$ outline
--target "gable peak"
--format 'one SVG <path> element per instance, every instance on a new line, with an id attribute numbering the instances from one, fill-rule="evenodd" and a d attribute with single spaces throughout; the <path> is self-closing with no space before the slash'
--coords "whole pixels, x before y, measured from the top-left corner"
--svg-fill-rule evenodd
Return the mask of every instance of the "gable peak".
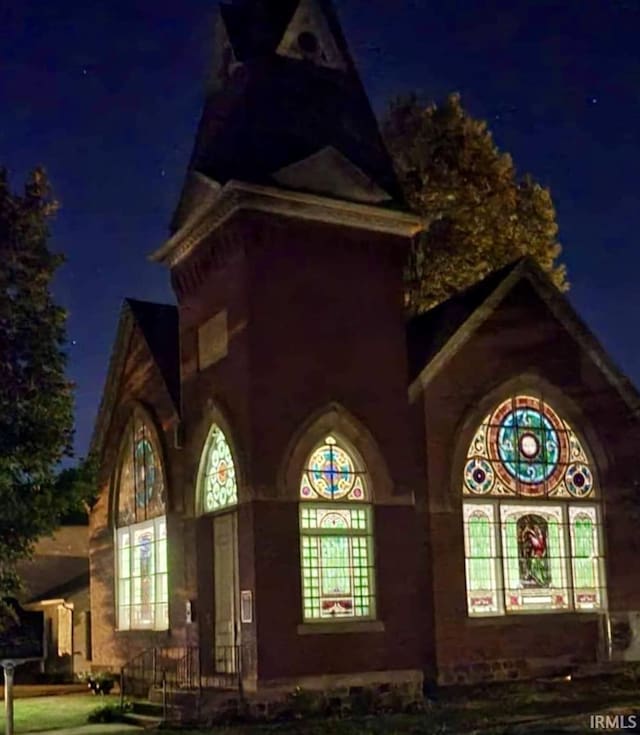
<path id="1" fill-rule="evenodd" d="M 300 0 L 277 48 L 276 53 L 282 56 L 296 59 L 309 61 L 319 66 L 346 71 L 348 66 L 345 54 L 341 51 L 339 41 L 333 33 L 325 11 L 317 0 Z"/>

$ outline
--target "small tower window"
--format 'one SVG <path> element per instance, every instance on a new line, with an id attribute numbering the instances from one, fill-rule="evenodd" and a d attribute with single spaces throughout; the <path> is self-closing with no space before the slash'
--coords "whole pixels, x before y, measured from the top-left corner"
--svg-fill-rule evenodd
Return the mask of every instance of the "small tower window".
<path id="1" fill-rule="evenodd" d="M 304 31 L 298 35 L 298 43 L 299 47 L 303 53 L 308 56 L 313 56 L 318 52 L 319 44 L 317 37 L 312 32 Z"/>

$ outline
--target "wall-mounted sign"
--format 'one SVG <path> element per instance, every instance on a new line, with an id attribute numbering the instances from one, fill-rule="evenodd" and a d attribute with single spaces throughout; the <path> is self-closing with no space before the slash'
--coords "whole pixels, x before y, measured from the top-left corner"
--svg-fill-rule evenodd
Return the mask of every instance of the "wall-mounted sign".
<path id="1" fill-rule="evenodd" d="M 253 607 L 252 590 L 243 590 L 241 593 L 241 623 L 253 623 Z"/>

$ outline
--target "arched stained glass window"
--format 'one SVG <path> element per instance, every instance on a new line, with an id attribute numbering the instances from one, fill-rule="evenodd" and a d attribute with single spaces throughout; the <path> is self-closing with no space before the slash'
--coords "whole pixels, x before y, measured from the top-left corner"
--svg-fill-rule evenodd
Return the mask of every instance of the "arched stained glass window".
<path id="1" fill-rule="evenodd" d="M 603 560 L 600 551 L 600 516 L 594 472 L 582 442 L 570 425 L 542 398 L 529 395 L 517 395 L 503 401 L 487 415 L 475 432 L 467 453 L 462 480 L 468 610 L 470 615 L 493 615 L 503 613 L 601 609 L 604 604 Z"/>
<path id="2" fill-rule="evenodd" d="M 126 429 L 123 441 L 118 491 L 117 526 L 129 525 L 165 514 L 165 495 L 164 480 L 159 459 L 159 453 L 152 433 L 141 416 L 136 413 Z"/>
<path id="3" fill-rule="evenodd" d="M 204 513 L 212 512 L 236 505 L 238 501 L 238 493 L 235 467 L 229 444 L 221 428 L 214 424 L 211 428 L 204 452 L 200 480 L 201 506 Z"/>
<path id="4" fill-rule="evenodd" d="M 300 483 L 300 522 L 303 604 L 304 621 L 314 622 L 375 617 L 374 560 L 372 510 L 368 497 L 365 471 L 353 455 L 331 434 L 311 454 L 305 466 Z"/>
<path id="5" fill-rule="evenodd" d="M 506 400 L 486 416 L 474 436 L 469 448 L 464 475 L 465 494 L 540 497 L 588 498 L 594 494 L 594 479 L 590 464 L 581 442 L 567 422 L 561 419 L 551 406 L 539 398 L 530 396 L 517 396 Z"/>
<path id="6" fill-rule="evenodd" d="M 117 498 L 115 518 L 116 534 L 117 623 L 119 629 L 166 629 L 168 625 L 168 587 L 166 533 L 166 507 L 164 475 L 155 433 L 141 411 L 136 410 L 124 431 L 117 475 Z"/>

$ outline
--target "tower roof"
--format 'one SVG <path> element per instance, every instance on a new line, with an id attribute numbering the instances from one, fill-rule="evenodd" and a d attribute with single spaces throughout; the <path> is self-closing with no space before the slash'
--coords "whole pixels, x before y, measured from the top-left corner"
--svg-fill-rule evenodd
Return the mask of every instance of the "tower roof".
<path id="1" fill-rule="evenodd" d="M 231 179 L 321 194 L 352 201 L 389 205 L 402 200 L 393 167 L 330 0 L 240 0 L 220 6 L 215 36 L 214 60 L 209 88 L 182 195 L 171 229 L 177 231 L 200 201 L 203 178 L 222 186 Z"/>

